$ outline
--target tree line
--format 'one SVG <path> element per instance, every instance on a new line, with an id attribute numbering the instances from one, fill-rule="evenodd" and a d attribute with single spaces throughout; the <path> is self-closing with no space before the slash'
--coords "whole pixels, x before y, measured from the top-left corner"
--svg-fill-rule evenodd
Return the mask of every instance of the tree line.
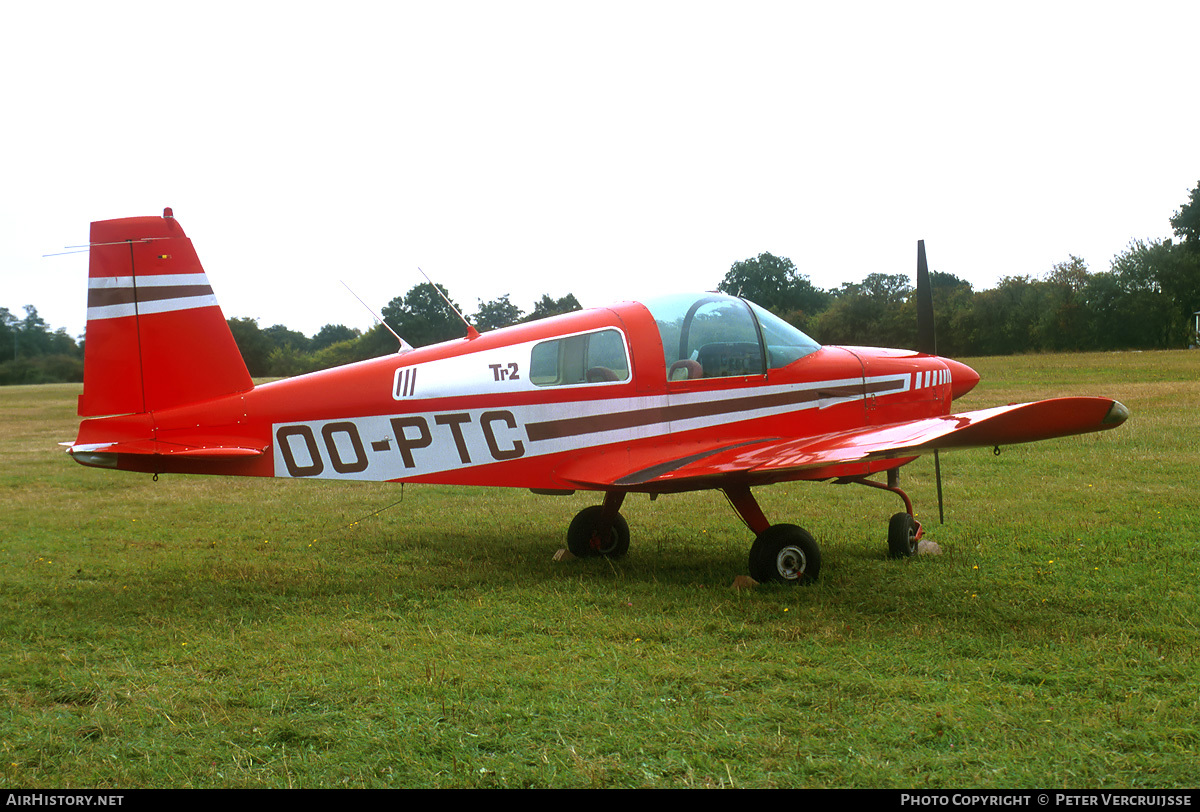
<path id="1" fill-rule="evenodd" d="M 1136 241 L 1114 260 L 1110 271 L 1091 273 L 1082 259 L 1072 256 L 1042 276 L 1006 276 L 993 288 L 976 292 L 970 283 L 950 273 L 930 272 L 938 352 L 948 356 L 981 356 L 1025 353 L 1179 348 L 1197 345 L 1193 313 L 1200 308 L 1200 253 L 1169 241 Z M 916 292 L 906 275 L 872 274 L 859 283 L 849 283 L 831 291 L 807 290 L 808 304 L 800 305 L 790 298 L 756 300 L 823 343 L 912 348 L 916 340 Z M 763 264 L 790 269 L 804 289 L 807 279 L 786 259 L 767 254 L 735 264 L 718 289 L 732 294 L 745 289 L 737 282 Z"/>
<path id="2" fill-rule="evenodd" d="M 0 385 L 82 381 L 83 367 L 82 343 L 77 341 L 62 328 L 52 331 L 33 305 L 25 305 L 25 318 L 20 318 L 5 307 L 0 307 Z"/>
<path id="3" fill-rule="evenodd" d="M 1193 314 L 1200 309 L 1200 182 L 1170 221 L 1176 239 L 1132 241 L 1106 271 L 1091 272 L 1081 258 L 1070 256 L 1041 275 L 1007 275 L 993 288 L 978 291 L 953 273 L 931 272 L 939 354 L 954 356 L 975 356 L 1041 352 L 1175 348 L 1197 345 Z M 744 297 L 772 310 L 822 343 L 909 347 L 915 343 L 916 295 L 908 275 L 871 273 L 859 282 L 828 290 L 817 289 L 790 259 L 766 253 L 733 264 L 717 289 Z M 326 325 L 311 337 L 280 324 L 261 329 L 254 318 L 232 318 L 228 322 L 252 377 L 286 377 L 396 352 L 396 339 L 379 324 L 364 332 L 341 325 Z M 0 385 L 82 380 L 83 344 L 60 329 L 52 331 L 32 305 L 26 305 L 24 319 L 0 307 Z M 450 306 L 446 288 L 423 282 L 381 308 L 383 321 L 413 346 L 423 346 L 463 336 L 466 328 Z M 581 309 L 574 295 L 556 298 L 544 294 L 527 314 L 511 302 L 509 295 L 479 304 L 467 320 L 481 332 Z"/>
<path id="4" fill-rule="evenodd" d="M 975 291 L 970 283 L 948 272 L 930 273 L 939 353 L 950 356 L 978 356 L 1046 352 L 1179 348 L 1198 345 L 1194 315 L 1200 308 L 1200 187 L 1199 183 L 1170 221 L 1176 240 L 1134 240 L 1106 271 L 1092 273 L 1080 257 L 1070 256 L 1039 277 L 1024 275 L 1005 276 L 995 288 Z M 833 290 L 816 289 L 788 258 L 764 254 L 734 264 L 719 285 L 721 291 L 745 297 L 772 310 L 822 343 L 912 347 L 916 341 L 916 292 L 906 275 L 872 273 L 859 283 L 847 283 Z"/>

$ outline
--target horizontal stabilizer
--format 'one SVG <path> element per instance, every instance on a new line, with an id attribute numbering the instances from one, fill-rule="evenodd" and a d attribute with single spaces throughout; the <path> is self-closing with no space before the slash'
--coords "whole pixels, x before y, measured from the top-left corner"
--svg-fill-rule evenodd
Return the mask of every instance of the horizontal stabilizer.
<path id="1" fill-rule="evenodd" d="M 215 460 L 226 459 L 233 459 L 262 456 L 266 449 L 237 445 L 192 445 L 151 440 L 137 440 L 109 443 L 84 443 L 70 446 L 67 451 L 76 461 L 86 465 L 99 465 L 103 467 L 112 467 L 107 462 L 101 462 L 117 454 L 127 455 L 196 458 Z"/>

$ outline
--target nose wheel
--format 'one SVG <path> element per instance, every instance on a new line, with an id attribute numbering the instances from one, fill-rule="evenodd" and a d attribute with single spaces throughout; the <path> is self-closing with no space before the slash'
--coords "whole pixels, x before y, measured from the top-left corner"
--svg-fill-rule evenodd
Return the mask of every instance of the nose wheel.
<path id="1" fill-rule="evenodd" d="M 889 554 L 890 558 L 906 558 L 916 554 L 919 540 L 922 534 L 920 524 L 908 513 L 898 513 L 892 516 L 889 525 L 888 542 Z"/>
<path id="2" fill-rule="evenodd" d="M 899 469 L 889 469 L 887 473 L 887 484 L 872 481 L 864 477 L 850 477 L 838 480 L 838 484 L 859 484 L 894 493 L 904 501 L 905 512 L 894 514 L 889 521 L 888 541 L 889 558 L 906 558 L 916 555 L 919 542 L 923 535 L 923 527 L 913 516 L 913 506 L 910 498 L 899 486 Z"/>

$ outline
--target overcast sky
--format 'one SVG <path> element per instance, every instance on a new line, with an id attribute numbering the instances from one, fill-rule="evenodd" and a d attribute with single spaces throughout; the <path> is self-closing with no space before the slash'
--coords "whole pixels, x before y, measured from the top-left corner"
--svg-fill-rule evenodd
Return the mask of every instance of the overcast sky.
<path id="1" fill-rule="evenodd" d="M 51 326 L 81 334 L 85 318 L 87 253 L 42 258 L 86 241 L 91 220 L 173 212 L 192 239 L 227 317 L 252 317 L 312 334 L 328 322 L 368 328 L 373 319 L 339 283 L 344 280 L 376 310 L 431 275 L 467 310 L 505 294 L 527 312 L 539 296 L 573 293 L 586 306 L 672 291 L 714 288 L 733 262 L 767 252 L 788 257 L 819 287 L 832 288 L 876 272 L 913 274 L 916 239 L 926 239 L 931 266 L 988 288 L 1006 274 L 1041 275 L 1074 253 L 1099 272 L 1132 240 L 1170 237 L 1169 219 L 1200 180 L 1200 110 L 1194 97 L 1200 2 L 1015 2 L 531 2 L 109 2 L 7 3 L 0 15 L 0 108 L 4 121 L 0 179 L 0 304 L 19 315 L 32 303 Z"/>

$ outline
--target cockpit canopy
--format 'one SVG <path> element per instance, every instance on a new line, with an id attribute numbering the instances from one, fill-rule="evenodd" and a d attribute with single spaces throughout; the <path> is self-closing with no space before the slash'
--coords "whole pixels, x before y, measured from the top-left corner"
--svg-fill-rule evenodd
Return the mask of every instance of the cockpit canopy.
<path id="1" fill-rule="evenodd" d="M 672 295 L 643 302 L 656 321 L 661 337 L 669 380 L 757 375 L 788 365 L 819 349 L 820 345 L 808 336 L 767 310 L 742 299 L 721 294 L 706 293 Z"/>

